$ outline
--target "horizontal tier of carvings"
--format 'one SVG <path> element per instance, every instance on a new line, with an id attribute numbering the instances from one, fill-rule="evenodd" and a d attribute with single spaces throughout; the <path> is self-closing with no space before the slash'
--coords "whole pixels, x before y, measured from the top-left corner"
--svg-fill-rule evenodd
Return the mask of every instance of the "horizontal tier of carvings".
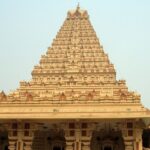
<path id="1" fill-rule="evenodd" d="M 85 87 L 85 89 L 81 88 L 74 89 L 70 89 L 66 87 L 62 88 L 56 87 L 56 89 L 55 90 L 47 88 L 48 89 L 43 88 L 39 89 L 38 91 L 36 87 L 28 90 L 24 89 L 20 89 L 7 96 L 2 91 L 0 94 L 0 103 L 13 102 L 28 102 L 30 103 L 35 102 L 46 101 L 52 103 L 78 103 L 76 102 L 81 103 L 139 103 L 140 101 L 140 96 L 134 92 L 128 92 L 127 89 L 122 90 L 120 89 L 107 88 L 105 89 L 93 89 L 92 91 L 90 87 L 89 89 Z"/>

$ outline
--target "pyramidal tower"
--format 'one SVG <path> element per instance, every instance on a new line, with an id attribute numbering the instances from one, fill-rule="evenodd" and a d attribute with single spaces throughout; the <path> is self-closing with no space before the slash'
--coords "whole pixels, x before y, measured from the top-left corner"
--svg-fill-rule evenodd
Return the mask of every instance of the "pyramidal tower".
<path id="1" fill-rule="evenodd" d="M 87 11 L 83 10 L 82 11 L 79 6 L 74 10 L 68 12 L 67 17 L 55 38 L 52 44 L 48 49 L 46 55 L 42 55 L 39 65 L 35 66 L 32 72 L 32 80 L 29 82 L 21 82 L 20 87 L 17 91 L 9 95 L 6 99 L 10 102 L 17 103 L 37 103 L 60 104 L 62 103 L 67 104 L 100 104 L 104 103 L 113 104 L 139 104 L 140 102 L 140 96 L 134 92 L 129 92 L 124 80 L 116 81 L 116 73 L 114 67 L 114 65 L 110 63 L 108 56 L 104 51 L 102 46 L 89 20 L 89 16 Z M 8 102 L 5 99 L 4 102 Z"/>
<path id="2" fill-rule="evenodd" d="M 144 146 L 142 136 L 144 132 L 149 133 L 148 127 L 150 123 L 150 111 L 141 105 L 140 95 L 134 92 L 129 91 L 125 81 L 126 80 L 116 80 L 116 72 L 113 65 L 109 60 L 108 56 L 105 52 L 90 22 L 88 12 L 77 7 L 77 8 L 68 12 L 65 20 L 63 24 L 45 55 L 42 55 L 39 64 L 35 66 L 32 72 L 32 79 L 28 82 L 24 81 L 20 82 L 20 87 L 15 91 L 7 95 L 3 92 L 0 93 L 0 122 L 3 128 L 3 133 L 0 129 L 0 136 L 8 132 L 7 145 L 10 150 L 65 150 L 98 150 L 99 145 L 101 147 L 99 150 L 114 150 L 117 145 L 120 150 L 142 150 Z M 118 138 L 118 143 L 114 141 Z M 144 138 L 148 136 L 143 136 Z"/>

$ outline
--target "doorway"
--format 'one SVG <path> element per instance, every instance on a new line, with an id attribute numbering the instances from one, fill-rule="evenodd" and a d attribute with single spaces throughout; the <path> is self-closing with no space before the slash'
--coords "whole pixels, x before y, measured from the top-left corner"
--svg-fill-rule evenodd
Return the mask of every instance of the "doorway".
<path id="1" fill-rule="evenodd" d="M 105 146 L 104 149 L 105 150 L 111 150 L 113 149 L 109 146 Z"/>
<path id="2" fill-rule="evenodd" d="M 94 131 L 92 136 L 91 143 L 91 149 L 94 150 L 125 150 L 124 142 L 123 140 L 121 131 L 113 131 L 107 132 L 104 130 L 102 131 Z"/>
<path id="3" fill-rule="evenodd" d="M 57 146 L 55 146 L 54 145 L 53 150 L 61 150 L 61 147 Z"/>
<path id="4" fill-rule="evenodd" d="M 6 131 L 0 131 L 0 150 L 8 150 L 8 132 Z"/>
<path id="5" fill-rule="evenodd" d="M 143 142 L 143 147 L 146 148 L 150 148 L 150 129 L 147 129 L 143 130 L 142 140 Z"/>
<path id="6" fill-rule="evenodd" d="M 32 150 L 38 150 L 36 149 L 41 150 L 65 150 L 65 145 L 66 143 L 64 135 L 64 131 L 62 130 L 59 131 L 52 129 L 44 131 L 36 131 L 34 137 L 32 146 Z"/>
<path id="7" fill-rule="evenodd" d="M 5 146 L 4 150 L 9 150 L 8 147 L 9 146 Z"/>

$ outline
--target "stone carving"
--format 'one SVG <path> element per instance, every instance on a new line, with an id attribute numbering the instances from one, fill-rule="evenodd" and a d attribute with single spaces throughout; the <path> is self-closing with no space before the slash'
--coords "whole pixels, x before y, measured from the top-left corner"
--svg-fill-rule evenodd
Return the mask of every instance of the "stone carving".
<path id="1" fill-rule="evenodd" d="M 10 93 L 7 97 L 4 92 L 0 92 L 0 97 L 1 103 L 6 100 L 14 103 L 20 101 L 20 102 L 32 103 L 32 101 L 41 103 L 43 101 L 51 103 L 75 103 L 91 103 L 91 101 L 94 103 L 129 103 L 140 103 L 140 95 L 133 92 L 129 92 L 127 88 L 124 80 L 116 81 L 116 73 L 113 64 L 109 60 L 108 55 L 104 51 L 103 47 L 100 42 L 89 20 L 88 14 L 86 10 L 82 10 L 79 6 L 74 10 L 68 12 L 66 20 L 53 41 L 52 46 L 47 48 L 47 53 L 41 56 L 40 64 L 35 66 L 32 72 L 32 80 L 28 82 L 24 81 L 20 82 L 20 88 L 16 90 L 14 95 Z M 67 94 L 71 91 L 69 89 L 75 91 L 70 94 Z M 91 90 L 96 89 L 95 92 Z"/>
<path id="2" fill-rule="evenodd" d="M 59 100 L 63 101 L 66 100 L 66 96 L 63 92 L 62 94 L 61 92 Z"/>
<path id="3" fill-rule="evenodd" d="M 0 100 L 5 101 L 3 100 L 7 100 L 7 97 L 5 93 L 4 92 L 3 90 L 0 94 Z"/>
<path id="4" fill-rule="evenodd" d="M 32 101 L 33 99 L 33 97 L 31 93 L 27 92 L 25 94 L 27 102 L 28 101 Z"/>

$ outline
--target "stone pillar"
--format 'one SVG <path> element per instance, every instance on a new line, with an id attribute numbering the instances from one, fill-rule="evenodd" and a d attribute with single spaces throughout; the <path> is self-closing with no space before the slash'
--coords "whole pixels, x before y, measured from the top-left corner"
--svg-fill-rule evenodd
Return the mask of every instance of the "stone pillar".
<path id="1" fill-rule="evenodd" d="M 29 140 L 29 138 L 26 140 L 24 140 L 24 150 L 32 150 L 32 143 L 33 139 L 31 137 Z"/>
<path id="2" fill-rule="evenodd" d="M 86 135 L 82 136 L 81 138 L 82 142 L 82 146 L 81 150 L 90 150 L 91 148 L 91 141 L 93 130 L 93 129 L 89 127 L 87 131 L 86 129 Z"/>
<path id="3" fill-rule="evenodd" d="M 66 142 L 66 146 L 65 150 L 74 150 L 74 139 L 68 136 L 65 136 Z"/>
<path id="4" fill-rule="evenodd" d="M 126 150 L 134 150 L 133 136 L 128 136 L 128 131 L 125 127 L 123 130 L 122 128 L 122 136 L 124 141 L 125 149 Z"/>
<path id="5" fill-rule="evenodd" d="M 78 122 L 72 123 L 67 127 L 67 124 L 66 127 L 65 132 L 66 146 L 66 150 L 90 150 L 90 145 L 92 134 L 92 132 L 95 126 L 93 128 L 93 123 L 89 123 L 77 121 Z"/>
<path id="6" fill-rule="evenodd" d="M 23 142 L 23 133 L 22 124 L 18 123 L 17 137 L 17 141 L 16 148 L 18 150 L 23 150 L 24 143 Z"/>
<path id="7" fill-rule="evenodd" d="M 83 146 L 82 145 L 82 150 L 90 150 L 90 142 L 82 142 Z"/>
<path id="8" fill-rule="evenodd" d="M 133 141 L 128 139 L 129 138 L 124 138 L 125 150 L 134 150 L 134 148 Z"/>
<path id="9" fill-rule="evenodd" d="M 75 149 L 77 150 L 81 150 L 81 130 L 79 129 L 79 125 L 77 123 L 77 127 L 75 131 Z"/>
<path id="10" fill-rule="evenodd" d="M 65 150 L 76 150 L 75 147 L 75 138 L 73 134 L 71 137 L 70 132 L 68 125 L 69 124 L 63 124 L 62 127 L 64 129 L 65 135 L 66 145 Z"/>
<path id="11" fill-rule="evenodd" d="M 11 150 L 23 150 L 22 134 L 22 132 L 20 129 L 22 128 L 20 128 L 20 124 L 17 122 L 13 122 L 11 123 L 5 124 L 5 128 L 7 129 L 8 133 L 8 142 L 9 144 L 8 149 Z"/>
<path id="12" fill-rule="evenodd" d="M 24 149 L 22 150 L 32 150 L 32 145 L 34 137 L 34 133 L 36 129 L 36 125 L 34 124 L 29 123 L 25 123 L 24 125 L 23 136 L 23 140 L 22 138 L 24 145 Z"/>
<path id="13" fill-rule="evenodd" d="M 8 137 L 9 142 L 8 140 L 9 144 L 8 149 L 11 150 L 16 150 L 16 139 L 14 139 L 10 137 Z"/>
<path id="14" fill-rule="evenodd" d="M 13 126 L 12 128 L 12 123 L 7 123 L 5 124 L 4 125 L 4 126 L 8 133 L 8 149 L 11 150 L 17 150 L 17 139 L 18 141 L 17 134 L 17 127 L 15 126 L 14 128 L 16 129 L 12 130 Z"/>
<path id="15" fill-rule="evenodd" d="M 142 150 L 143 149 L 142 136 L 143 130 L 141 129 L 135 129 L 135 145 L 134 143 L 135 147 L 134 145 L 135 149 L 136 150 Z"/>
<path id="16" fill-rule="evenodd" d="M 31 145 L 32 147 L 33 134 L 34 124 L 32 125 L 31 123 L 27 123 L 20 121 L 18 122 L 13 122 L 6 125 L 5 126 L 8 131 L 8 136 L 9 134 L 8 138 L 9 146 L 8 145 L 9 150 L 32 150 Z"/>
<path id="17" fill-rule="evenodd" d="M 66 150 L 73 150 L 74 149 L 73 146 L 73 142 L 66 142 Z"/>

